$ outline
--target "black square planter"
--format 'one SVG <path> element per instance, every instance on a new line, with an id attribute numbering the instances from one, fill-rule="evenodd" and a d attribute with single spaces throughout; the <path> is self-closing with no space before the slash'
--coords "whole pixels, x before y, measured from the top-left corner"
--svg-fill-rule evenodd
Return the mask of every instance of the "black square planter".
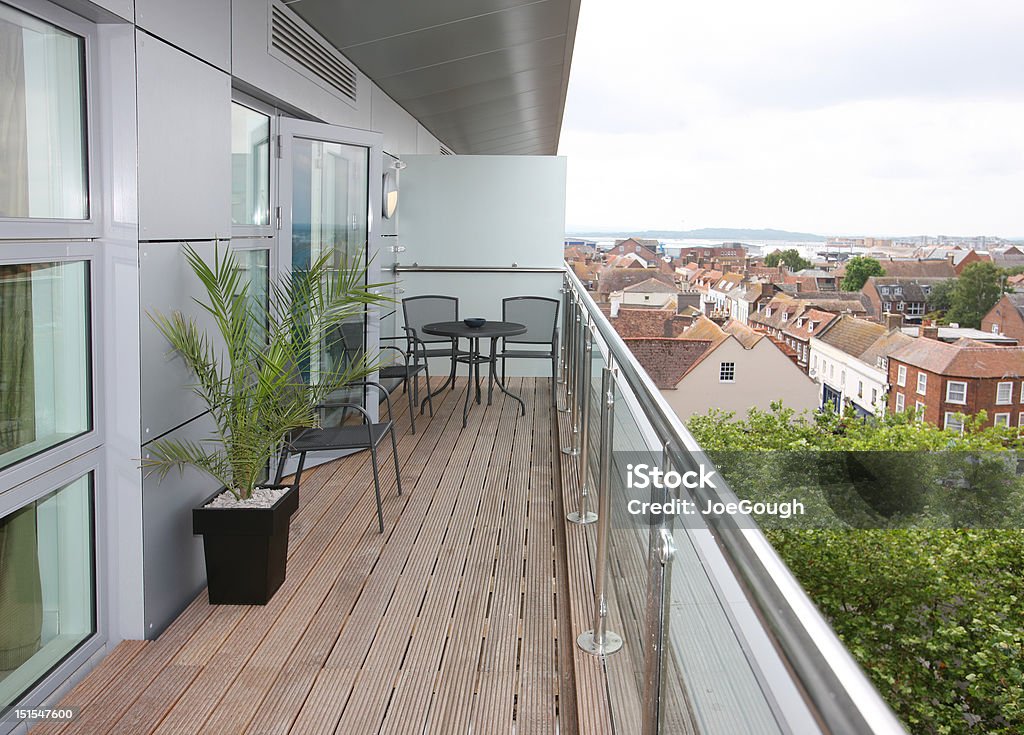
<path id="1" fill-rule="evenodd" d="M 285 580 L 290 518 L 298 506 L 298 487 L 268 484 L 263 487 L 290 489 L 270 508 L 211 508 L 201 507 L 193 509 L 193 533 L 203 535 L 210 604 L 242 604 L 265 605 Z M 221 493 L 222 489 L 205 501 L 204 505 Z"/>

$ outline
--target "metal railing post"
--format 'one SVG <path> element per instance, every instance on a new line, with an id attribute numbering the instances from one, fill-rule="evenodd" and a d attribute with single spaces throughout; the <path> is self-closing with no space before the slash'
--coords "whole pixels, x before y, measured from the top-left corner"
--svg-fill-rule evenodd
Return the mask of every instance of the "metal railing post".
<path id="1" fill-rule="evenodd" d="M 608 613 L 606 589 L 608 568 L 607 564 L 611 511 L 610 482 L 611 478 L 614 402 L 614 381 L 611 368 L 604 367 L 602 377 L 602 411 L 601 415 L 600 468 L 598 495 L 599 500 L 595 574 L 594 627 L 578 636 L 577 643 L 582 650 L 593 655 L 609 655 L 621 649 L 623 644 L 621 636 L 605 628 Z"/>
<path id="2" fill-rule="evenodd" d="M 593 332 L 589 316 L 585 331 L 580 375 L 581 379 L 577 393 L 581 404 L 580 450 L 578 464 L 580 495 L 579 509 L 567 514 L 567 521 L 584 526 L 597 520 L 597 515 L 589 509 L 590 484 L 589 479 L 589 423 L 592 368 Z"/>
<path id="3" fill-rule="evenodd" d="M 670 515 L 660 514 L 656 522 L 650 524 L 647 566 L 647 581 L 643 636 L 645 656 L 641 712 L 642 729 L 640 735 L 657 735 L 660 727 L 660 704 L 661 680 L 664 658 L 665 627 L 667 620 L 667 584 L 668 564 L 675 552 L 670 525 Z M 652 487 L 651 496 L 652 503 L 667 503 L 671 493 L 663 484 L 661 488 Z M 671 469 L 670 444 L 666 443 L 663 448 L 662 469 L 667 472 Z"/>
<path id="4" fill-rule="evenodd" d="M 574 325 L 577 318 L 577 306 L 575 293 L 570 290 L 566 311 L 567 320 L 565 332 L 566 352 L 566 368 L 564 386 L 565 404 L 560 411 L 567 412 L 571 410 L 573 394 L 573 377 L 575 373 L 575 338 Z"/>
<path id="5" fill-rule="evenodd" d="M 559 373 L 558 382 L 564 386 L 567 374 L 567 344 L 569 301 L 572 290 L 572 286 L 567 277 L 563 279 L 563 285 L 561 291 L 562 296 L 561 311 L 561 324 L 559 334 Z"/>
<path id="6" fill-rule="evenodd" d="M 569 444 L 561 448 L 562 453 L 571 456 L 578 456 L 580 452 L 580 390 L 581 380 L 580 373 L 582 367 L 580 349 L 582 338 L 583 321 L 581 311 L 577 311 L 573 321 L 575 325 L 572 331 L 572 358 L 571 373 L 567 376 L 566 393 L 569 402 L 571 433 Z"/>

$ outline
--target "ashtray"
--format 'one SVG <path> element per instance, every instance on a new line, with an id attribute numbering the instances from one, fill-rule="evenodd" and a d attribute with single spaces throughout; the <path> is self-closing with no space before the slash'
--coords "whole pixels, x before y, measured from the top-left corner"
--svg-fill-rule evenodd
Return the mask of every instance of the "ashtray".
<path id="1" fill-rule="evenodd" d="M 487 320 L 483 318 L 467 318 L 463 320 L 466 326 L 473 329 L 480 328 L 485 325 Z"/>

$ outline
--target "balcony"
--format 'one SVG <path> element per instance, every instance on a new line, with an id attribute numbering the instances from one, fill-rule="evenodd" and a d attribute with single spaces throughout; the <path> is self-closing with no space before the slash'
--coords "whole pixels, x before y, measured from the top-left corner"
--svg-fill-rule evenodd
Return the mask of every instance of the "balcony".
<path id="1" fill-rule="evenodd" d="M 526 400 L 525 417 L 511 399 L 471 408 L 468 428 L 462 429 L 464 377 L 438 397 L 435 413 L 411 434 L 405 400 L 395 400 L 405 494 L 397 497 L 387 462 L 381 464 L 386 529 L 377 534 L 369 456 L 361 453 L 317 467 L 305 475 L 290 541 L 287 581 L 267 607 L 211 607 L 201 593 L 157 640 L 121 642 L 60 704 L 82 708 L 80 717 L 69 726 L 43 725 L 32 732 L 360 732 L 877 733 L 901 732 L 899 724 L 760 533 L 719 520 L 707 527 L 672 528 L 665 520 L 637 525 L 626 518 L 618 464 L 637 453 L 683 470 L 707 461 L 575 277 L 566 273 L 561 329 L 564 345 L 556 410 L 548 378 L 512 378 L 510 388 Z M 735 499 L 727 488 L 694 491 L 697 501 Z"/>

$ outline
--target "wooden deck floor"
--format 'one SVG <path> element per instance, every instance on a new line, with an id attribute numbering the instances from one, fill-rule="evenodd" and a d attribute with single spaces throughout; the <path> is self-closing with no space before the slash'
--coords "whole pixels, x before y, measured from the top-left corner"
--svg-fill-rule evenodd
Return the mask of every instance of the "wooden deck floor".
<path id="1" fill-rule="evenodd" d="M 303 478 L 299 510 L 292 520 L 287 580 L 270 603 L 262 607 L 208 605 L 204 591 L 155 642 L 124 641 L 61 702 L 82 707 L 81 717 L 69 725 L 39 725 L 33 733 L 339 733 L 611 733 L 602 662 L 579 654 L 573 640 L 589 613 L 588 533 L 566 544 L 561 486 L 576 479 L 558 459 L 558 428 L 547 379 L 517 379 L 509 386 L 527 401 L 525 418 L 511 399 L 472 409 L 468 429 L 461 426 L 462 391 L 446 392 L 435 404 L 435 417 L 418 422 L 418 434 L 410 435 L 403 395 L 395 395 L 404 496 L 396 496 L 392 462 L 381 461 L 386 533 L 377 533 L 368 455 L 364 453 L 312 469 Z"/>

